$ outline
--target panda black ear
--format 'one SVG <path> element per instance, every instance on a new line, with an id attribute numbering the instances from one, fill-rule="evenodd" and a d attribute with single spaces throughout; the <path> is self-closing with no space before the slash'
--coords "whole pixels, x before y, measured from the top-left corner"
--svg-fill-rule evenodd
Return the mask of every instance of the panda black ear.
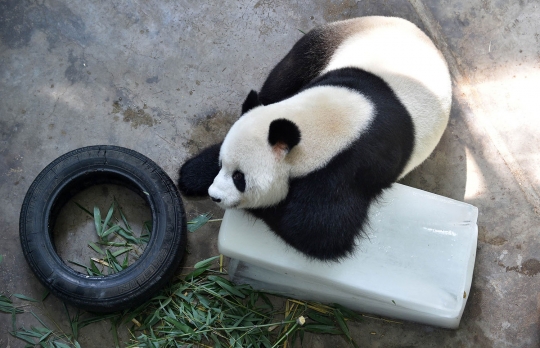
<path id="1" fill-rule="evenodd" d="M 242 115 L 254 108 L 258 106 L 262 105 L 259 99 L 257 91 L 251 90 L 242 105 Z"/>
<path id="2" fill-rule="evenodd" d="M 269 127 L 268 141 L 272 147 L 276 150 L 280 150 L 288 152 L 301 141 L 301 134 L 299 129 L 296 124 L 289 120 L 285 119 L 277 119 L 272 121 Z"/>

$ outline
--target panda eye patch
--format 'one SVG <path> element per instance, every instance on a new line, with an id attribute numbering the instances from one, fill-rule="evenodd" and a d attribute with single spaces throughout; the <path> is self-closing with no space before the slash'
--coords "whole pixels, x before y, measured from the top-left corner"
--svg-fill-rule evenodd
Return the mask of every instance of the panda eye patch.
<path id="1" fill-rule="evenodd" d="M 232 176 L 233 181 L 236 187 L 240 192 L 244 192 L 246 184 L 244 174 L 238 170 L 234 172 Z"/>

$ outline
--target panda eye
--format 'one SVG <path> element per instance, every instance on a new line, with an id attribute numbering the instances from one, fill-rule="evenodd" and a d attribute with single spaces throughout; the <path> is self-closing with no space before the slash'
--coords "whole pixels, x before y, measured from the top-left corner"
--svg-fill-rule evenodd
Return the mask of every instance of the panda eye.
<path id="1" fill-rule="evenodd" d="M 236 187 L 240 192 L 244 192 L 246 184 L 244 175 L 243 173 L 239 171 L 235 171 L 232 176 L 233 181 Z"/>

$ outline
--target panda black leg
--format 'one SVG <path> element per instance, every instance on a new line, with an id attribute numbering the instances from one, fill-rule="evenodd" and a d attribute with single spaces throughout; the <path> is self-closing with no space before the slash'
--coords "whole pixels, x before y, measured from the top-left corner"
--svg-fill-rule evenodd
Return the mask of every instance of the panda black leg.
<path id="1" fill-rule="evenodd" d="M 197 155 L 185 162 L 180 169 L 178 184 L 179 189 L 182 194 L 186 196 L 199 197 L 203 197 L 208 196 L 208 190 L 220 170 L 219 163 L 219 154 L 221 146 L 221 142 L 207 148 Z"/>
<path id="2" fill-rule="evenodd" d="M 318 76 L 327 64 L 335 49 L 342 38 L 330 28 L 317 28 L 302 36 L 299 40 L 288 53 L 272 70 L 263 85 L 259 93 L 259 100 L 263 105 L 267 105 L 279 102 L 292 96 L 297 93 L 313 79 Z"/>

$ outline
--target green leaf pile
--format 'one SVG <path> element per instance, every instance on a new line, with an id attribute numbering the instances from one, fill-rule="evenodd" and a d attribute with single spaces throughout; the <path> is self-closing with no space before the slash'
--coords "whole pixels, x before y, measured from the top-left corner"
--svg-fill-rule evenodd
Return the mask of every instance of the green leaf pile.
<path id="1" fill-rule="evenodd" d="M 216 256 L 197 263 L 192 272 L 174 281 L 156 296 L 137 308 L 118 313 L 103 315 L 94 315 L 79 311 L 72 316 L 65 305 L 66 315 L 69 319 L 70 333 L 56 332 L 52 330 L 32 312 L 43 326 L 37 327 L 15 329 L 15 320 L 11 334 L 29 344 L 55 348 L 80 347 L 77 341 L 80 329 L 93 323 L 104 320 L 111 320 L 115 346 L 119 347 L 117 329 L 120 323 L 132 326 L 128 329 L 132 335 L 131 341 L 126 343 L 128 347 L 152 348 L 161 347 L 230 347 L 239 348 L 260 347 L 271 348 L 293 346 L 297 339 L 303 340 L 305 332 L 342 335 L 351 345 L 356 347 L 348 328 L 347 321 L 360 318 L 356 313 L 338 305 L 331 306 L 289 299 L 285 309 L 276 309 L 265 293 L 253 290 L 249 285 L 236 285 L 227 280 L 215 265 L 220 257 Z M 7 313 L 22 313 L 21 308 L 14 306 L 8 297 L 0 295 L 0 310 Z M 17 298 L 31 303 L 41 302 L 18 293 Z"/>
<path id="2" fill-rule="evenodd" d="M 26 342 L 27 347 L 38 346 L 49 348 L 80 348 L 78 341 L 79 329 L 96 322 L 107 320 L 111 322 L 115 348 L 120 346 L 117 330 L 120 325 L 128 326 L 132 337 L 126 346 L 142 348 L 175 347 L 223 347 L 240 348 L 259 347 L 272 348 L 294 346 L 296 339 L 303 340 L 305 332 L 342 335 L 350 345 L 356 347 L 346 321 L 359 319 L 358 315 L 339 305 L 330 306 L 321 304 L 288 299 L 284 309 L 276 309 L 265 293 L 253 290 L 249 285 L 237 285 L 230 282 L 222 270 L 220 255 L 196 263 L 190 273 L 176 279 L 156 296 L 137 308 L 105 315 L 96 315 L 77 310 L 75 316 L 69 313 L 68 307 L 64 305 L 69 324 L 69 332 L 64 332 L 58 327 L 54 331 L 29 308 L 39 305 L 46 311 L 44 304 L 48 292 L 39 300 L 18 293 L 11 296 L 28 303 L 24 306 L 16 306 L 10 297 L 0 293 L 0 312 L 12 315 L 12 336 Z M 87 244 L 97 255 L 86 265 L 73 261 L 71 263 L 86 270 L 89 275 L 105 276 L 104 269 L 108 269 L 107 274 L 119 272 L 128 266 L 128 255 L 149 240 L 152 229 L 152 221 L 143 222 L 143 232 L 139 238 L 134 233 L 118 203 L 114 201 L 103 220 L 99 207 L 94 207 L 93 212 L 77 204 L 83 210 L 93 218 L 99 242 Z M 16 316 L 24 312 L 30 312 L 42 326 L 16 329 Z M 192 232 L 211 220 L 210 214 L 201 214 L 187 224 Z M 116 210 L 122 219 L 114 219 Z M 123 262 L 117 259 L 125 254 Z"/>

